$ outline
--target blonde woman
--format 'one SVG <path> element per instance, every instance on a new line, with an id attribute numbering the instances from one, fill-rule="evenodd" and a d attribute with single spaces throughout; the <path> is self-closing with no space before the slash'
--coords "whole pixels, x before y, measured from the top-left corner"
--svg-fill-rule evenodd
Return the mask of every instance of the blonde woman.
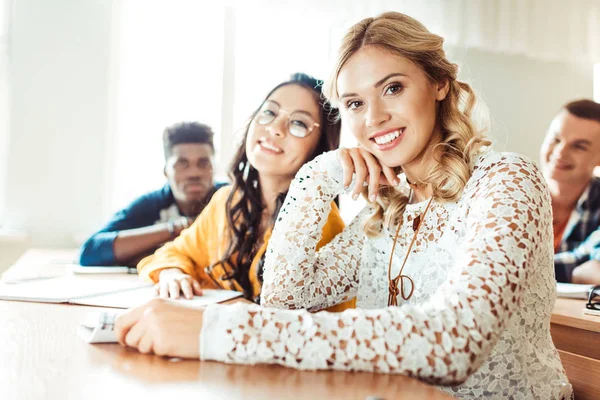
<path id="1" fill-rule="evenodd" d="M 468 85 L 457 81 L 457 66 L 446 59 L 441 39 L 412 18 L 398 13 L 387 13 L 375 18 L 368 18 L 353 26 L 343 40 L 336 68 L 325 90 L 330 101 L 340 107 L 342 116 L 361 146 L 324 154 L 302 168 L 293 181 L 272 236 L 265 265 L 262 304 L 270 308 L 242 305 L 209 307 L 204 311 L 186 311 L 159 301 L 130 312 L 119 320 L 118 332 L 122 341 L 133 334 L 155 339 L 163 353 L 234 363 L 276 363 L 295 368 L 357 370 L 405 374 L 442 385 L 445 390 L 463 399 L 487 398 L 552 399 L 570 398 L 573 393 L 549 334 L 550 315 L 555 296 L 552 255 L 550 198 L 536 165 L 518 155 L 495 153 L 481 132 L 477 132 L 470 115 L 476 98 Z M 335 240 L 316 252 L 318 237 L 330 200 L 350 187 L 356 197 L 364 188 L 370 203 Z M 275 308 L 322 309 L 358 295 L 358 309 L 337 313 L 280 310 Z M 169 326 L 183 325 L 184 315 L 198 320 L 196 327 L 181 330 L 180 342 L 160 340 Z"/>

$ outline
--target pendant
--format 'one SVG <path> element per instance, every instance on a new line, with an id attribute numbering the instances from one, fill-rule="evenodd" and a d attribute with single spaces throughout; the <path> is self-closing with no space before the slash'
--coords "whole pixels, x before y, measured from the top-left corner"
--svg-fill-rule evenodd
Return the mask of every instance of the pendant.
<path id="1" fill-rule="evenodd" d="M 413 231 L 415 231 L 416 232 L 420 224 L 421 220 L 421 214 L 419 214 L 413 221 L 412 227 Z"/>

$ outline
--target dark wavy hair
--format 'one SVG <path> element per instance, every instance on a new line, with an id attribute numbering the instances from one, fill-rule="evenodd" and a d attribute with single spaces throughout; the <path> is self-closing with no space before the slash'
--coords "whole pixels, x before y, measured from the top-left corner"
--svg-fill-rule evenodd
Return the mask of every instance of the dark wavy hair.
<path id="1" fill-rule="evenodd" d="M 230 243 L 223 257 L 217 264 L 222 264 L 225 270 L 232 271 L 222 279 L 228 280 L 235 279 L 243 289 L 245 298 L 259 302 L 259 298 L 252 298 L 252 289 L 249 277 L 249 270 L 258 250 L 257 244 L 261 242 L 259 234 L 262 212 L 265 207 L 262 201 L 261 189 L 258 177 L 258 171 L 249 163 L 246 152 L 246 142 L 251 123 L 261 108 L 262 104 L 251 115 L 245 130 L 244 137 L 234 157 L 229 174 L 232 181 L 232 189 L 226 202 L 226 212 L 229 228 Z M 303 73 L 294 73 L 288 80 L 277 85 L 265 96 L 263 103 L 279 88 L 289 85 L 297 85 L 308 89 L 313 93 L 315 101 L 319 104 L 319 119 L 321 134 L 317 147 L 307 161 L 311 160 L 323 153 L 339 147 L 341 126 L 337 109 L 331 107 L 324 100 L 321 93 L 321 82 L 310 76 Z M 270 220 L 273 226 L 288 191 L 279 194 L 274 214 Z M 262 282 L 262 267 L 264 260 L 264 255 L 259 264 L 257 270 L 259 282 Z"/>

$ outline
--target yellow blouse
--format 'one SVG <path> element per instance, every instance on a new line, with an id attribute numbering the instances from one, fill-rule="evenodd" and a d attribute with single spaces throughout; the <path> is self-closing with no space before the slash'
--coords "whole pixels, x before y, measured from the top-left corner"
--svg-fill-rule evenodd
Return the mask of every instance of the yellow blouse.
<path id="1" fill-rule="evenodd" d="M 198 281 L 203 288 L 219 288 L 242 291 L 240 285 L 233 280 L 224 280 L 220 279 L 226 274 L 222 263 L 217 264 L 223 257 L 229 244 L 228 224 L 225 203 L 233 187 L 227 185 L 216 192 L 209 203 L 191 226 L 183 231 L 175 240 L 164 245 L 153 254 L 141 260 L 137 266 L 138 272 L 141 278 L 157 283 L 159 271 L 168 268 L 178 268 Z M 336 203 L 331 202 L 331 210 L 323 230 L 322 237 L 317 246 L 317 250 L 329 242 L 345 228 Z M 263 242 L 252 262 L 249 272 L 249 278 L 254 298 L 260 294 L 261 286 L 257 274 L 257 267 L 266 250 L 271 234 L 271 229 L 265 233 Z M 328 308 L 327 311 L 339 312 L 349 308 L 355 308 L 355 298 L 347 302 Z M 209 271 L 210 266 L 214 267 Z"/>

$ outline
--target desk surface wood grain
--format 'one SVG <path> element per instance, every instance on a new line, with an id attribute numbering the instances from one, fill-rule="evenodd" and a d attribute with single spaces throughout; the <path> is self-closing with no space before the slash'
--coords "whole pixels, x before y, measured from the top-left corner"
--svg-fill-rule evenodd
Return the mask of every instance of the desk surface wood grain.
<path id="1" fill-rule="evenodd" d="M 598 345 L 600 341 L 600 317 L 584 313 L 586 300 L 558 298 L 555 304 L 551 318 L 551 332 L 554 343 L 559 352 L 564 367 L 568 377 L 574 389 L 576 400 L 600 399 L 600 391 L 597 382 L 597 378 L 600 374 L 600 349 Z"/>
<path id="2" fill-rule="evenodd" d="M 0 313 L 3 322 L 0 334 L 0 399 L 32 399 L 36 398 L 63 399 L 109 399 L 121 395 L 131 394 L 138 398 L 163 400 L 170 398 L 231 399 L 364 399 L 370 396 L 386 399 L 447 399 L 451 398 L 432 386 L 404 376 L 366 373 L 352 373 L 333 371 L 306 372 L 275 366 L 242 366 L 190 360 L 175 360 L 149 355 L 143 355 L 115 344 L 89 345 L 77 336 L 76 327 L 86 314 L 97 309 L 79 306 L 0 301 Z"/>
<path id="3" fill-rule="evenodd" d="M 568 326 L 579 329 L 600 333 L 600 316 L 585 314 L 584 312 L 586 301 L 578 299 L 558 298 L 556 301 L 551 318 L 551 323 L 561 325 Z"/>
<path id="4" fill-rule="evenodd" d="M 88 313 L 101 310 L 99 308 L 69 305 L 0 301 L 0 399 L 81 399 L 142 398 L 146 400 L 179 398 L 202 399 L 358 399 L 363 400 L 370 397 L 385 399 L 448 399 L 452 398 L 434 387 L 406 376 L 396 375 L 331 371 L 306 372 L 272 365 L 242 366 L 192 360 L 176 360 L 150 355 L 143 355 L 115 344 L 89 345 L 77 336 L 76 328 Z M 42 275 L 44 269 L 31 264 L 31 270 L 26 265 L 44 254 L 38 252 L 19 262 L 11 272 L 28 275 L 34 271 Z"/>

